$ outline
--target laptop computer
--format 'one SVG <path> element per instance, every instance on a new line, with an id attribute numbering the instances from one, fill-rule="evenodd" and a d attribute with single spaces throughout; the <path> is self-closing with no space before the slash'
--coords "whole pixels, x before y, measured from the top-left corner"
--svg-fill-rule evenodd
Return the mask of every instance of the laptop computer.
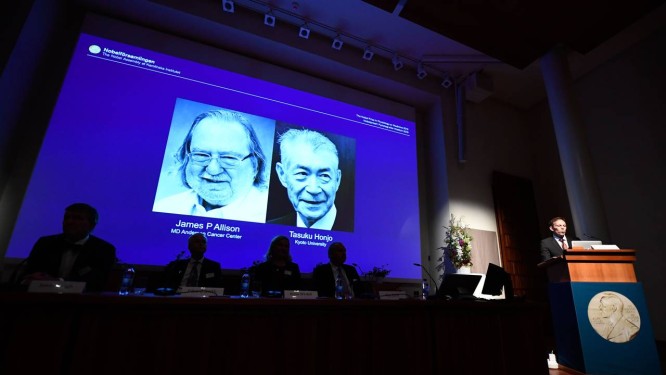
<path id="1" fill-rule="evenodd" d="M 489 262 L 482 290 L 482 295 L 495 296 L 501 296 L 503 290 L 504 292 L 504 298 L 508 300 L 514 299 L 512 283 L 510 276 L 502 267 Z"/>
<path id="2" fill-rule="evenodd" d="M 582 247 L 584 249 L 589 250 L 594 245 L 601 245 L 603 241 L 593 240 L 573 240 L 575 241 L 571 241 L 572 248 L 578 248 Z"/>
<path id="3" fill-rule="evenodd" d="M 447 299 L 475 299 L 474 293 L 483 275 L 475 274 L 468 274 L 446 273 L 436 295 L 438 298 Z"/>

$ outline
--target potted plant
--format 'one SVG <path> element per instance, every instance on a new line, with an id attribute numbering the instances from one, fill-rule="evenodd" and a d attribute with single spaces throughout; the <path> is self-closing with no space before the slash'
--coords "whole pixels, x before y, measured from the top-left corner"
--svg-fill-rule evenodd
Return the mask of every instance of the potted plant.
<path id="1" fill-rule="evenodd" d="M 473 264 L 472 260 L 471 249 L 472 236 L 470 235 L 468 226 L 464 224 L 461 219 L 458 219 L 452 214 L 448 226 L 443 227 L 446 231 L 444 240 L 445 246 L 437 248 L 443 251 L 442 256 L 438 259 L 441 263 L 437 265 L 438 272 L 444 268 L 447 257 L 459 273 L 469 273 L 470 269 Z"/>
<path id="2" fill-rule="evenodd" d="M 387 268 L 387 265 L 380 266 L 375 266 L 370 270 L 361 274 L 367 281 L 380 283 L 388 274 L 390 274 L 391 270 Z"/>

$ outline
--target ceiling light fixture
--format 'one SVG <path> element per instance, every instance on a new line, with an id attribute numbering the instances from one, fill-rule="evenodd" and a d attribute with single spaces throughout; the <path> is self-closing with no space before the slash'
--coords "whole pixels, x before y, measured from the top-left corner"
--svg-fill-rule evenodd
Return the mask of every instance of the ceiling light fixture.
<path id="1" fill-rule="evenodd" d="M 306 39 L 308 39 L 310 34 L 310 30 L 306 23 L 302 25 L 299 30 L 299 37 Z"/>
<path id="2" fill-rule="evenodd" d="M 374 53 L 371 49 L 370 46 L 367 46 L 364 51 L 363 55 L 363 59 L 369 61 L 373 59 Z"/>
<path id="3" fill-rule="evenodd" d="M 332 48 L 336 50 L 340 50 L 342 47 L 344 43 L 341 39 L 339 33 L 333 40 L 331 47 Z"/>
<path id="4" fill-rule="evenodd" d="M 223 11 L 226 12 L 230 13 L 234 13 L 235 10 L 234 3 L 232 0 L 223 0 L 222 5 Z"/>
<path id="5" fill-rule="evenodd" d="M 404 67 L 404 63 L 403 62 L 397 54 L 394 54 L 392 58 L 392 61 L 395 72 L 403 68 Z"/>
<path id="6" fill-rule="evenodd" d="M 275 27 L 276 19 L 274 15 L 273 15 L 271 10 L 264 15 L 264 24 L 267 26 L 271 27 Z"/>
<path id="7" fill-rule="evenodd" d="M 452 85 L 459 84 L 452 77 L 449 82 L 446 78 L 447 72 L 438 69 L 436 63 L 443 62 L 500 62 L 485 56 L 469 55 L 452 56 L 446 55 L 423 55 L 418 59 L 408 54 L 398 55 L 396 49 L 379 44 L 370 45 L 370 41 L 359 36 L 345 32 L 341 37 L 340 29 L 315 20 L 304 17 L 295 12 L 300 9 L 300 0 L 290 1 L 291 7 L 282 8 L 274 2 L 255 0 L 239 3 L 242 8 L 247 8 L 260 16 L 264 14 L 264 24 L 268 27 L 278 27 L 276 13 L 280 16 L 281 21 L 293 19 L 290 26 L 297 25 L 294 21 L 303 23 L 298 32 L 299 37 L 309 40 L 310 32 L 310 25 L 314 25 L 319 32 L 326 36 L 324 40 L 331 40 L 330 47 L 336 50 L 341 50 L 345 43 L 353 43 L 355 48 L 360 45 L 367 45 L 363 50 L 363 59 L 370 62 L 374 57 L 375 51 L 379 52 L 382 57 L 392 56 L 391 61 L 395 71 L 403 69 L 408 64 L 410 68 L 418 64 L 416 75 L 420 79 L 424 79 L 429 73 L 436 77 L 443 77 L 442 86 L 446 87 L 450 81 Z M 235 0 L 222 0 L 223 11 L 230 13 L 235 13 Z M 261 9 L 249 6 L 246 3 L 253 3 L 262 4 Z M 332 35 L 337 35 L 332 40 L 328 39 Z M 428 71 L 425 70 L 424 64 L 428 64 Z M 400 0 L 401 4 L 406 0 Z"/>
<path id="8" fill-rule="evenodd" d="M 428 74 L 425 69 L 422 62 L 419 62 L 417 68 L 417 78 L 423 80 Z"/>
<path id="9" fill-rule="evenodd" d="M 443 80 L 441 84 L 443 87 L 448 89 L 449 88 L 454 84 L 454 81 L 451 76 L 447 73 L 445 73 Z"/>

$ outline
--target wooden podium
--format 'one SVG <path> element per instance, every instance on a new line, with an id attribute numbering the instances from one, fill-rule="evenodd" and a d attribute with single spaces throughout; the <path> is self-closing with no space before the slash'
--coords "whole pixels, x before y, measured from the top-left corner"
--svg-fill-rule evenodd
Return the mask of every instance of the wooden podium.
<path id="1" fill-rule="evenodd" d="M 538 265 L 547 270 L 548 279 L 550 283 L 565 282 L 637 282 L 634 266 L 636 258 L 636 250 L 565 250 L 563 257 L 552 258 Z"/>
<path id="2" fill-rule="evenodd" d="M 587 374 L 661 374 L 656 346 L 641 284 L 637 280 L 634 266 L 636 251 L 631 249 L 611 250 L 575 250 L 565 250 L 562 257 L 553 258 L 537 265 L 546 271 L 549 282 L 549 296 L 556 342 L 556 352 L 559 363 Z"/>

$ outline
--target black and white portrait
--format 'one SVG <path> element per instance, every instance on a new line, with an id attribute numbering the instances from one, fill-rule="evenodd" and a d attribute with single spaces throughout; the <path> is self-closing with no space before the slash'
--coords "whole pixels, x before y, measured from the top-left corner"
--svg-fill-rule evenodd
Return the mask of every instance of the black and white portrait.
<path id="1" fill-rule="evenodd" d="M 276 129 L 268 213 L 268 223 L 325 230 L 354 231 L 355 143 L 355 139 L 297 127 L 293 125 L 277 122 Z"/>
<path id="2" fill-rule="evenodd" d="M 268 196 L 268 186 L 275 125 L 274 120 L 178 98 L 176 103 L 156 195 L 153 211 L 158 212 L 256 222 L 265 222 Z"/>

